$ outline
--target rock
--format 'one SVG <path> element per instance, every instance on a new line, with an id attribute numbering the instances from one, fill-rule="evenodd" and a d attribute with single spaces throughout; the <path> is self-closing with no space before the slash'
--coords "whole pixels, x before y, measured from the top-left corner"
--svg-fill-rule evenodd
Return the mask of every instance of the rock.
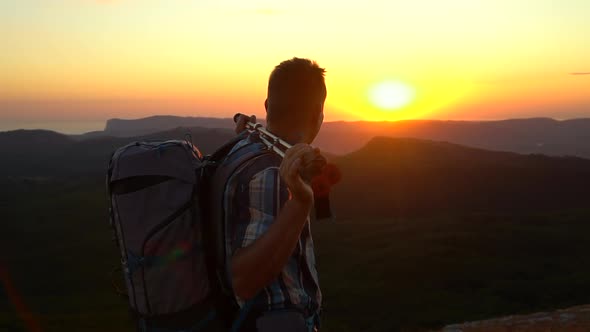
<path id="1" fill-rule="evenodd" d="M 590 305 L 584 305 L 550 312 L 544 312 L 527 315 L 517 315 L 487 320 L 449 325 L 442 329 L 441 332 L 542 332 L 554 332 L 558 331 L 571 332 L 585 332 L 590 331 Z"/>

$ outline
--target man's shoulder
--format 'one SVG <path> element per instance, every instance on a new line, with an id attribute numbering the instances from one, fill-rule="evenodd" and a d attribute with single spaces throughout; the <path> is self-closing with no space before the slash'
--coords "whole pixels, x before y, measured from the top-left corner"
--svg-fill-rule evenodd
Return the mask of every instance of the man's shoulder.
<path id="1" fill-rule="evenodd" d="M 265 176 L 278 176 L 279 172 L 279 168 L 281 163 L 281 158 L 274 153 L 268 151 L 254 157 L 250 160 L 246 161 L 236 172 L 237 178 L 238 176 L 240 182 L 249 182 L 256 178 L 259 178 Z"/>

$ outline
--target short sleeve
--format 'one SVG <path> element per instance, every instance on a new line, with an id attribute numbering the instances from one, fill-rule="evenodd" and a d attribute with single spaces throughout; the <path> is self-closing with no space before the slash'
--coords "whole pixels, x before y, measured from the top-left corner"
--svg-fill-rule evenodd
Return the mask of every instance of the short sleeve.
<path id="1" fill-rule="evenodd" d="M 236 195 L 238 211 L 236 220 L 234 220 L 234 229 L 231 243 L 232 255 L 237 249 L 246 247 L 250 245 L 257 239 L 265 233 L 275 220 L 279 213 L 282 207 L 288 199 L 289 194 L 286 186 L 282 183 L 278 167 L 269 167 L 255 174 L 248 180 L 242 182 L 240 191 L 242 191 L 241 195 Z"/>

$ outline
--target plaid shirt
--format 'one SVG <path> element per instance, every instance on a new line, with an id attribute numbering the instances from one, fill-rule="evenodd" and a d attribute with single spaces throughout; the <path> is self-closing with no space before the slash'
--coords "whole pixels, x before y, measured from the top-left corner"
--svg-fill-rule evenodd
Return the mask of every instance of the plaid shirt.
<path id="1" fill-rule="evenodd" d="M 286 184 L 282 182 L 279 172 L 281 158 L 272 152 L 247 162 L 229 179 L 224 196 L 224 206 L 226 213 L 226 248 L 228 262 L 237 249 L 247 247 L 267 231 L 278 215 L 282 207 L 289 199 L 289 194 Z M 254 299 L 255 306 L 262 310 L 275 310 L 289 308 L 299 309 L 310 315 L 315 313 L 320 309 L 322 295 L 319 287 L 317 271 L 315 265 L 314 248 L 308 216 L 308 221 L 302 232 L 296 248 L 279 276 L 260 292 Z M 235 156 L 237 150 L 248 149 L 252 151 L 261 150 L 266 148 L 260 141 L 256 134 L 251 134 L 236 145 L 228 156 L 228 160 Z M 238 298 L 238 302 L 242 306 L 245 302 Z"/>

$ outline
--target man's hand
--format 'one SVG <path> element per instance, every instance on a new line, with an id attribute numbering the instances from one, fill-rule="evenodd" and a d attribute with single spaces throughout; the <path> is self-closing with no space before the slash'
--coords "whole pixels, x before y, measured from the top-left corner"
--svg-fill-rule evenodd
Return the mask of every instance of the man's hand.
<path id="1" fill-rule="evenodd" d="M 307 206 L 311 207 L 314 198 L 312 189 L 309 183 L 305 182 L 301 176 L 302 168 L 313 160 L 320 154 L 320 150 L 317 148 L 313 148 L 307 144 L 300 143 L 287 150 L 284 158 L 280 166 L 280 175 L 287 185 L 293 199 Z"/>
<path id="2" fill-rule="evenodd" d="M 247 122 L 257 123 L 256 122 L 256 116 L 254 115 L 249 116 L 251 117 L 245 116 L 247 115 L 240 114 L 236 122 L 236 126 L 235 130 L 236 134 L 239 134 L 246 130 L 246 126 Z"/>

